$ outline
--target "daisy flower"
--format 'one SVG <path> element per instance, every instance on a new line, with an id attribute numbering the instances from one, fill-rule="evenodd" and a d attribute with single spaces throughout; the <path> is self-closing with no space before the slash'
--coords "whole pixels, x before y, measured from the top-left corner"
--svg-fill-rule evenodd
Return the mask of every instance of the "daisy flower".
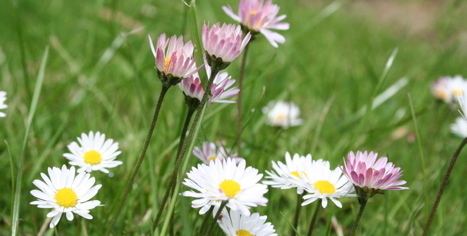
<path id="1" fill-rule="evenodd" d="M 205 214 L 213 205 L 215 213 L 219 208 L 222 201 L 227 201 L 226 207 L 236 211 L 240 211 L 245 215 L 250 215 L 249 207 L 265 206 L 268 200 L 263 196 L 268 190 L 266 185 L 260 183 L 262 176 L 257 169 L 250 167 L 246 167 L 246 163 L 242 161 L 238 163 L 231 159 L 226 160 L 218 160 L 210 162 L 209 165 L 204 164 L 200 164 L 189 172 L 183 183 L 183 184 L 192 189 L 189 191 L 184 191 L 183 196 L 195 198 L 192 202 L 192 208 L 200 208 L 199 214 Z"/>
<path id="2" fill-rule="evenodd" d="M 282 22 L 286 17 L 286 15 L 278 15 L 280 9 L 278 5 L 273 4 L 271 0 L 240 0 L 237 15 L 230 6 L 224 6 L 223 8 L 224 12 L 234 20 L 240 23 L 245 28 L 254 33 L 259 33 L 263 34 L 273 47 L 278 47 L 278 44 L 281 44 L 285 42 L 285 38 L 280 34 L 272 30 L 289 30 L 289 24 Z"/>
<path id="3" fill-rule="evenodd" d="M 261 216 L 257 213 L 254 213 L 248 216 L 242 214 L 238 211 L 229 211 L 225 210 L 223 212 L 221 220 L 218 221 L 219 225 L 224 232 L 228 236 L 275 236 L 277 235 L 275 231 L 274 227 L 271 223 L 267 222 L 267 216 Z"/>
<path id="4" fill-rule="evenodd" d="M 294 103 L 282 101 L 271 101 L 267 106 L 263 108 L 263 112 L 266 116 L 266 121 L 269 125 L 278 127 L 287 128 L 300 125 L 304 122 L 300 119 L 300 109 Z"/>
<path id="5" fill-rule="evenodd" d="M 204 49 L 208 55 L 208 62 L 211 67 L 214 65 L 214 62 L 218 62 L 222 64 L 227 64 L 233 61 L 241 54 L 243 50 L 250 40 L 251 34 L 249 33 L 244 36 L 240 26 L 229 24 L 215 24 L 211 26 L 205 24 L 202 29 L 202 41 Z"/>
<path id="6" fill-rule="evenodd" d="M 450 126 L 452 133 L 462 138 L 467 138 L 467 119 L 464 117 L 458 117 L 454 123 Z"/>
<path id="7" fill-rule="evenodd" d="M 83 172 L 76 174 L 75 168 L 71 167 L 69 170 L 64 164 L 61 169 L 56 167 L 48 168 L 48 175 L 41 173 L 42 180 L 34 179 L 33 184 L 38 188 L 31 191 L 31 194 L 38 199 L 30 203 L 33 205 L 37 205 L 38 208 L 46 208 L 52 210 L 46 216 L 52 219 L 49 226 L 52 228 L 56 226 L 60 220 L 63 214 L 65 214 L 67 220 L 71 222 L 74 218 L 74 213 L 86 219 L 93 219 L 89 211 L 100 205 L 100 201 L 96 200 L 91 200 L 98 192 L 102 185 L 95 185 L 95 179 L 87 173 Z"/>
<path id="8" fill-rule="evenodd" d="M 393 163 L 389 162 L 387 157 L 378 157 L 378 153 L 365 151 L 364 152 L 358 151 L 356 153 L 352 152 L 348 154 L 344 164 L 344 173 L 357 188 L 376 191 L 383 190 L 403 190 L 408 188 L 403 186 L 407 182 L 400 179 L 402 175 L 402 172 L 400 168 L 395 166 Z"/>
<path id="9" fill-rule="evenodd" d="M 467 89 L 467 81 L 463 77 L 458 75 L 459 76 L 449 77 L 450 76 L 443 77 L 434 82 L 431 88 L 432 94 L 437 98 L 447 103 L 451 103 L 456 102 L 458 98 L 462 97 Z"/>
<path id="10" fill-rule="evenodd" d="M 105 173 L 109 173 L 108 169 L 115 167 L 122 164 L 122 162 L 115 159 L 121 154 L 118 143 L 113 141 L 112 139 L 106 139 L 105 135 L 99 132 L 94 133 L 92 131 L 87 134 L 83 133 L 77 138 L 78 142 L 71 142 L 68 146 L 69 153 L 64 154 L 64 157 L 69 160 L 70 165 L 78 166 L 80 169 L 77 171 L 84 171 L 88 172 L 95 171 L 100 171 Z"/>
<path id="11" fill-rule="evenodd" d="M 168 79 L 169 84 L 176 84 L 182 79 L 187 78 L 196 73 L 197 69 L 193 55 L 194 47 L 191 41 L 184 42 L 183 37 L 173 36 L 169 38 L 164 34 L 159 36 L 159 37 L 155 46 L 150 36 L 148 36 L 151 50 L 155 60 L 156 67 L 158 72 L 164 80 Z M 169 79 L 173 77 L 173 81 Z"/>
<path id="12" fill-rule="evenodd" d="M 293 157 L 286 151 L 285 158 L 285 163 L 278 161 L 276 162 L 272 161 L 272 171 L 265 171 L 268 175 L 266 178 L 267 180 L 263 182 L 275 188 L 284 189 L 297 188 L 297 193 L 302 195 L 303 191 L 302 183 L 301 185 L 300 182 L 305 181 L 305 176 L 308 175 L 308 171 L 312 169 L 312 162 L 313 164 L 312 156 L 309 154 L 305 156 L 301 156 L 298 154 L 294 154 Z"/>
<path id="13" fill-rule="evenodd" d="M 6 109 L 8 107 L 6 103 L 5 102 L 7 98 L 7 93 L 4 91 L 0 91 L 0 110 Z M 6 115 L 5 113 L 0 111 L 0 117 L 5 117 Z"/>
<path id="14" fill-rule="evenodd" d="M 341 208 L 343 204 L 337 199 L 344 197 L 355 197 L 353 185 L 346 176 L 342 172 L 341 168 L 339 167 L 332 170 L 329 162 L 320 159 L 313 161 L 311 168 L 306 173 L 303 179 L 302 184 L 306 192 L 303 198 L 305 199 L 301 206 L 307 205 L 317 200 L 321 200 L 322 207 L 326 209 L 329 199 L 338 207 Z"/>
<path id="15" fill-rule="evenodd" d="M 195 147 L 193 150 L 193 154 L 205 164 L 209 164 L 212 161 L 219 160 L 232 159 L 236 162 L 244 161 L 244 159 L 238 156 L 230 150 L 226 148 L 224 143 L 220 142 L 216 143 L 210 142 L 205 142 L 199 147 Z"/>

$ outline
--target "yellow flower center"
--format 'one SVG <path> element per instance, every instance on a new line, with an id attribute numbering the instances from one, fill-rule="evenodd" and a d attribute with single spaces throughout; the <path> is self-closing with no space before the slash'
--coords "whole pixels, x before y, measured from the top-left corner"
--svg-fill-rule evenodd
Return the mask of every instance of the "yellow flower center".
<path id="1" fill-rule="evenodd" d="M 329 181 L 323 180 L 319 180 L 314 183 L 315 190 L 316 189 L 322 194 L 332 194 L 336 192 L 335 186 L 331 183 Z"/>
<path id="2" fill-rule="evenodd" d="M 299 171 L 293 171 L 289 173 L 291 174 L 291 175 L 298 178 L 302 175 L 301 174 Z"/>
<path id="3" fill-rule="evenodd" d="M 168 71 L 172 60 L 172 57 L 170 56 L 166 57 L 165 56 L 163 67 L 163 71 L 166 72 Z"/>
<path id="4" fill-rule="evenodd" d="M 241 188 L 240 184 L 234 180 L 225 180 L 221 182 L 219 186 L 220 189 L 227 197 L 232 198 L 234 197 L 240 192 Z"/>
<path id="5" fill-rule="evenodd" d="M 209 161 L 213 161 L 217 159 L 217 156 L 216 155 L 212 155 L 208 157 L 207 160 Z"/>
<path id="6" fill-rule="evenodd" d="M 452 91 L 452 92 L 455 97 L 459 97 L 463 95 L 463 89 L 461 88 L 454 88 Z"/>
<path id="7" fill-rule="evenodd" d="M 439 89 L 435 91 L 435 96 L 443 100 L 447 100 L 448 99 L 448 95 L 445 90 Z"/>
<path id="8" fill-rule="evenodd" d="M 77 194 L 70 188 L 61 188 L 63 189 L 59 189 L 55 194 L 55 198 L 56 202 L 59 206 L 67 208 L 76 206 L 78 201 Z"/>
<path id="9" fill-rule="evenodd" d="M 92 165 L 96 165 L 101 163 L 102 159 L 102 155 L 98 152 L 94 150 L 91 150 L 84 153 L 84 159 L 85 163 Z"/>
<path id="10" fill-rule="evenodd" d="M 288 117 L 287 118 L 287 114 L 280 112 L 282 113 L 280 113 L 275 116 L 276 122 L 286 122 Z"/>
<path id="11" fill-rule="evenodd" d="M 238 236 L 254 236 L 253 234 L 246 230 L 242 229 L 238 230 L 237 229 L 236 234 Z"/>

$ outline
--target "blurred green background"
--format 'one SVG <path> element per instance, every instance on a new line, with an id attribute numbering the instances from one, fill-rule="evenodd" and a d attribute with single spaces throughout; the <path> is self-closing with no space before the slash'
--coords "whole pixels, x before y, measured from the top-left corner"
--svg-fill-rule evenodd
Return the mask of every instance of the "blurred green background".
<path id="1" fill-rule="evenodd" d="M 390 1 L 338 1 L 276 0 L 292 28 L 284 33 L 287 42 L 275 50 L 263 39 L 254 42 L 247 66 L 244 103 L 246 127 L 241 152 L 249 164 L 263 171 L 270 168 L 270 160 L 282 160 L 285 152 L 312 153 L 313 157 L 329 160 L 335 166 L 341 164 L 343 156 L 350 150 L 369 149 L 388 155 L 391 160 L 402 168 L 410 190 L 390 193 L 372 198 L 362 221 L 361 228 L 365 235 L 419 235 L 436 192 L 441 174 L 460 139 L 450 133 L 449 126 L 458 114 L 455 110 L 434 100 L 430 93 L 430 83 L 442 75 L 467 75 L 467 2 L 462 0 Z M 8 92 L 8 116 L 0 121 L 0 187 L 0 236 L 9 234 L 12 222 L 13 186 L 25 131 L 27 115 L 43 53 L 49 48 L 42 91 L 28 140 L 23 166 L 24 173 L 20 209 L 19 235 L 36 235 L 45 219 L 46 211 L 29 205 L 33 199 L 29 192 L 33 187 L 31 181 L 49 166 L 60 166 L 66 162 L 62 155 L 66 150 L 66 145 L 82 132 L 101 131 L 121 143 L 123 165 L 114 169 L 111 178 L 99 173 L 95 176 L 103 186 L 97 197 L 105 205 L 92 211 L 93 220 L 68 222 L 62 219 L 56 232 L 47 230 L 48 235 L 102 235 L 109 210 L 119 192 L 140 149 L 150 121 L 152 108 L 160 87 L 147 41 L 147 34 L 157 37 L 160 33 L 183 34 L 192 39 L 194 23 L 181 0 L 140 1 L 59 1 L 6 0 L 0 2 L 0 89 Z M 125 216 L 115 230 L 117 235 L 150 235 L 151 222 L 165 189 L 184 112 L 183 97 L 179 89 L 172 89 L 168 94 L 158 128 L 129 200 L 121 203 Z M 432 228 L 433 235 L 462 235 L 466 230 L 466 156 L 464 152 L 456 167 Z M 235 138 L 235 105 L 211 105 L 197 142 L 223 140 L 231 146 Z M 268 101 L 283 98 L 298 103 L 305 123 L 301 127 L 280 131 L 265 125 L 261 109 Z M 268 216 L 280 235 L 288 235 L 295 204 L 295 192 L 270 189 L 268 206 L 254 209 Z M 343 210 L 332 206 L 321 212 L 316 235 L 336 235 L 336 226 L 331 224 L 331 217 L 347 231 L 359 207 L 355 198 L 343 201 Z M 190 205 L 190 199 L 180 198 L 175 212 L 174 235 L 191 235 L 202 219 Z M 237 0 L 198 0 L 197 11 L 200 22 L 234 22 L 221 11 L 221 5 L 229 4 L 236 9 Z M 304 234 L 314 206 L 303 208 L 300 229 Z M 382 102 L 365 116 L 363 111 L 375 96 Z M 386 76 L 382 76 L 386 62 L 393 52 L 398 52 Z M 237 61 L 228 70 L 234 78 L 238 77 L 240 65 Z M 396 86 L 388 96 L 379 96 L 392 86 Z M 199 161 L 191 159 L 193 165 Z"/>

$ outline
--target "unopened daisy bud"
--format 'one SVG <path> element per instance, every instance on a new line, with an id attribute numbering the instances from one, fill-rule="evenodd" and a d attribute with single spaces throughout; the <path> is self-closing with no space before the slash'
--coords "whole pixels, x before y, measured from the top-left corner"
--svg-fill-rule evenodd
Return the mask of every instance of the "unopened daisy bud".
<path id="1" fill-rule="evenodd" d="M 447 103 L 455 103 L 458 99 L 464 95 L 467 90 L 467 81 L 461 76 L 457 76 L 451 77 L 447 76 L 441 78 L 434 82 L 431 88 L 432 94 L 437 98 Z"/>
<path id="2" fill-rule="evenodd" d="M 280 9 L 278 5 L 273 4 L 271 0 L 240 0 L 237 15 L 230 6 L 224 6 L 223 9 L 226 14 L 239 23 L 250 32 L 254 34 L 259 33 L 263 34 L 273 47 L 278 47 L 278 44 L 281 44 L 285 42 L 285 38 L 280 34 L 272 31 L 275 30 L 289 30 L 289 24 L 282 22 L 286 17 L 286 15 L 278 15 Z"/>
<path id="3" fill-rule="evenodd" d="M 233 160 L 237 163 L 244 160 L 243 158 L 239 157 L 236 153 L 232 153 L 232 151 L 226 148 L 225 149 L 225 144 L 221 142 L 216 143 L 210 142 L 205 142 L 199 147 L 195 147 L 193 150 L 193 155 L 194 155 L 203 162 L 203 163 L 208 164 L 213 161 L 220 160 L 232 159 Z"/>
<path id="4" fill-rule="evenodd" d="M 268 190 L 266 185 L 260 183 L 262 176 L 257 169 L 250 167 L 246 167 L 246 162 L 242 161 L 238 163 L 231 159 L 211 161 L 208 165 L 204 164 L 200 164 L 189 172 L 183 183 L 183 184 L 191 189 L 190 191 L 184 191 L 183 196 L 195 198 L 192 202 L 192 208 L 200 208 L 199 213 L 204 214 L 214 207 L 213 213 L 217 212 L 221 206 L 222 202 L 226 202 L 226 207 L 234 211 L 239 211 L 245 215 L 250 215 L 250 207 L 261 206 L 265 206 L 268 200 L 263 196 Z"/>
<path id="5" fill-rule="evenodd" d="M 219 70 L 223 69 L 226 67 L 240 55 L 249 41 L 251 37 L 249 33 L 244 36 L 240 26 L 229 24 L 215 24 L 211 26 L 204 24 L 202 31 L 202 38 L 204 50 L 206 51 L 208 64 L 212 67 L 215 66 Z"/>
<path id="6" fill-rule="evenodd" d="M 196 73 L 197 69 L 193 55 L 194 47 L 191 41 L 184 42 L 182 35 L 181 37 L 173 36 L 168 39 L 164 33 L 158 39 L 155 46 L 150 36 L 148 36 L 151 50 L 155 59 L 155 63 L 160 79 L 165 83 L 172 85 L 176 84 L 185 78 L 187 78 Z"/>
<path id="7" fill-rule="evenodd" d="M 4 91 L 0 91 L 0 110 L 6 109 L 8 107 L 6 103 L 5 104 L 7 97 L 7 93 Z M 3 117 L 7 116 L 6 115 L 5 113 L 0 111 L 0 118 Z"/>
<path id="8" fill-rule="evenodd" d="M 220 227 L 224 232 L 228 236 L 248 236 L 252 235 L 259 236 L 276 236 L 277 234 L 275 230 L 273 225 L 267 221 L 267 217 L 259 215 L 258 213 L 254 213 L 248 216 L 243 214 L 238 211 L 230 211 L 224 210 L 222 214 L 222 218 L 218 222 Z"/>
<path id="9" fill-rule="evenodd" d="M 262 111 L 266 116 L 266 123 L 272 126 L 278 127 L 285 128 L 301 125 L 303 121 L 300 118 L 300 110 L 297 105 L 291 102 L 279 101 L 275 101 L 268 103 L 267 107 L 264 107 Z"/>
<path id="10" fill-rule="evenodd" d="M 98 192 L 102 185 L 95 185 L 95 178 L 90 176 L 90 174 L 83 172 L 76 174 L 75 167 L 67 168 L 64 164 L 61 169 L 56 167 L 48 168 L 48 174 L 41 173 L 42 180 L 35 179 L 32 183 L 38 188 L 31 191 L 31 194 L 38 199 L 30 203 L 33 205 L 37 205 L 38 208 L 46 208 L 51 210 L 47 215 L 48 218 L 52 218 L 49 226 L 52 228 L 56 226 L 60 220 L 63 214 L 65 214 L 67 220 L 72 221 L 75 214 L 89 220 L 93 218 L 90 214 L 90 211 L 100 205 L 100 201 L 96 200 L 91 200 Z"/>
<path id="11" fill-rule="evenodd" d="M 400 179 L 402 175 L 402 172 L 400 168 L 395 166 L 393 163 L 389 162 L 387 157 L 378 157 L 378 153 L 365 151 L 364 152 L 358 151 L 356 153 L 350 152 L 345 160 L 344 167 L 344 172 L 345 174 L 355 186 L 360 199 L 361 197 L 368 198 L 385 190 L 400 190 L 409 189 L 404 186 L 407 182 Z"/>
<path id="12" fill-rule="evenodd" d="M 108 169 L 115 167 L 122 164 L 122 162 L 115 159 L 122 153 L 119 149 L 119 144 L 111 139 L 106 139 L 106 135 L 99 132 L 94 133 L 92 131 L 87 134 L 83 133 L 77 138 L 78 142 L 73 142 L 68 145 L 69 153 L 64 154 L 64 157 L 69 160 L 70 165 L 73 165 L 79 167 L 79 171 L 84 171 L 89 172 L 96 171 L 100 171 L 104 173 L 109 173 Z"/>

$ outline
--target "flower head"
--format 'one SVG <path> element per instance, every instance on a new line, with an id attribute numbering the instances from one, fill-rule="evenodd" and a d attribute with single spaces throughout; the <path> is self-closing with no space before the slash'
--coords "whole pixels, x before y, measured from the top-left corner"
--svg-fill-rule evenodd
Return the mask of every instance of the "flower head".
<path id="1" fill-rule="evenodd" d="M 351 197 L 355 196 L 352 184 L 346 176 L 342 172 L 341 167 L 337 167 L 333 171 L 330 167 L 330 163 L 320 159 L 318 160 L 314 160 L 310 169 L 309 168 L 303 178 L 302 185 L 306 192 L 302 206 L 307 205 L 317 200 L 321 200 L 321 204 L 323 208 L 327 208 L 328 200 L 331 200 L 337 207 L 341 208 L 343 204 L 337 199 L 344 197 Z"/>
<path id="2" fill-rule="evenodd" d="M 467 81 L 461 76 L 455 76 L 453 77 L 443 77 L 434 82 L 431 88 L 433 95 L 437 98 L 447 103 L 456 103 L 458 98 L 462 97 L 467 89 Z"/>
<path id="3" fill-rule="evenodd" d="M 277 235 L 275 231 L 274 227 L 271 223 L 267 222 L 267 216 L 261 216 L 257 213 L 254 213 L 248 216 L 242 214 L 238 211 L 230 211 L 224 210 L 222 214 L 222 218 L 218 221 L 219 225 L 224 232 L 228 236 L 275 236 Z"/>
<path id="4" fill-rule="evenodd" d="M 225 67 L 239 56 L 248 43 L 251 37 L 249 33 L 244 36 L 240 26 L 229 24 L 215 24 L 211 26 L 204 24 L 202 31 L 202 38 L 203 46 L 207 54 L 207 58 L 208 62 L 211 67 L 217 64 L 221 64 Z"/>
<path id="5" fill-rule="evenodd" d="M 193 154 L 204 163 L 208 164 L 213 161 L 218 160 L 232 159 L 237 162 L 244 161 L 244 159 L 238 156 L 230 150 L 226 148 L 224 143 L 220 142 L 215 143 L 211 142 L 205 142 L 200 146 L 202 147 L 195 147 L 193 150 Z"/>
<path id="6" fill-rule="evenodd" d="M 462 138 L 467 138 L 467 118 L 463 117 L 458 117 L 454 123 L 450 126 L 452 133 Z"/>
<path id="7" fill-rule="evenodd" d="M 280 9 L 278 5 L 273 4 L 271 0 L 240 0 L 238 12 L 236 15 L 230 6 L 224 6 L 223 8 L 224 12 L 251 32 L 263 34 L 273 47 L 278 47 L 278 44 L 281 44 L 285 42 L 285 38 L 280 34 L 272 30 L 289 30 L 289 24 L 282 22 L 286 17 L 286 15 L 278 15 Z"/>
<path id="8" fill-rule="evenodd" d="M 8 107 L 5 102 L 7 98 L 7 93 L 4 91 L 0 91 L 0 110 L 6 109 Z M 7 115 L 3 112 L 0 112 L 0 117 L 4 117 Z"/>
<path id="9" fill-rule="evenodd" d="M 99 132 L 94 133 L 92 131 L 87 134 L 83 133 L 77 138 L 78 142 L 73 142 L 68 145 L 69 153 L 64 154 L 64 157 L 69 160 L 70 165 L 78 166 L 80 171 L 87 171 L 85 172 L 98 171 L 109 173 L 108 169 L 115 167 L 122 164 L 122 162 L 115 159 L 122 153 L 119 150 L 119 145 L 111 139 L 106 139 L 105 135 Z"/>
<path id="10" fill-rule="evenodd" d="M 238 94 L 240 90 L 236 87 L 232 87 L 236 81 L 226 72 L 219 72 L 216 76 L 211 86 L 211 95 L 208 101 L 215 103 L 232 103 L 236 102 L 228 99 Z M 204 95 L 204 89 L 198 74 L 194 74 L 194 75 L 182 80 L 179 86 L 183 91 L 185 95 L 198 100 L 201 101 Z M 210 74 L 210 68 L 206 64 L 206 69 L 208 74 Z"/>
<path id="11" fill-rule="evenodd" d="M 299 183 L 305 181 L 305 177 L 312 168 L 312 162 L 313 164 L 312 156 L 309 154 L 305 156 L 301 156 L 298 154 L 294 154 L 293 157 L 287 152 L 285 155 L 285 163 L 278 161 L 276 162 L 272 161 L 272 165 L 273 171 L 265 171 L 268 175 L 266 178 L 267 180 L 263 182 L 275 188 L 284 189 L 297 188 L 297 193 L 299 194 L 303 193 L 303 185 Z"/>
<path id="12" fill-rule="evenodd" d="M 219 160 L 210 162 L 209 165 L 204 164 L 200 164 L 189 172 L 183 183 L 192 190 L 186 191 L 182 195 L 196 199 L 192 201 L 192 208 L 200 208 L 199 214 L 205 214 L 213 205 L 216 213 L 222 201 L 227 201 L 226 207 L 236 211 L 240 211 L 245 215 L 250 215 L 249 207 L 254 207 L 259 205 L 263 206 L 267 204 L 267 199 L 263 196 L 268 190 L 266 185 L 260 183 L 262 176 L 257 169 L 250 167 L 246 167 L 246 163 L 242 161 L 237 163 L 233 159 Z"/>
<path id="13" fill-rule="evenodd" d="M 31 191 L 31 194 L 38 199 L 30 203 L 33 205 L 37 205 L 38 208 L 48 208 L 52 210 L 47 215 L 47 217 L 52 218 L 50 225 L 51 228 L 55 227 L 58 223 L 62 215 L 64 213 L 68 221 L 72 221 L 74 218 L 74 213 L 86 219 L 92 219 L 93 217 L 89 214 L 91 210 L 100 205 L 100 201 L 96 200 L 91 200 L 98 192 L 102 185 L 94 185 L 96 180 L 87 173 L 83 172 L 76 174 L 75 168 L 71 167 L 69 170 L 64 164 L 61 169 L 56 167 L 48 168 L 48 175 L 41 173 L 42 180 L 34 179 L 33 184 L 38 188 Z"/>
<path id="14" fill-rule="evenodd" d="M 356 187 L 375 191 L 384 190 L 402 190 L 408 188 L 403 186 L 407 181 L 400 180 L 402 173 L 401 169 L 390 162 L 388 162 L 388 157 L 378 157 L 378 153 L 365 151 L 364 152 L 358 151 L 356 153 L 352 152 L 348 154 L 344 164 L 344 173 Z"/>
<path id="15" fill-rule="evenodd" d="M 165 34 L 159 36 L 155 47 L 150 36 L 148 37 L 149 39 L 150 47 L 154 57 L 157 70 L 160 75 L 161 79 L 166 80 L 172 84 L 176 84 L 182 79 L 187 78 L 196 73 L 197 69 L 193 55 L 194 47 L 191 41 L 184 42 L 183 37 L 174 36 L 167 38 Z"/>
<path id="16" fill-rule="evenodd" d="M 266 121 L 269 125 L 278 127 L 287 128 L 300 125 L 302 121 L 299 116 L 300 116 L 300 109 L 294 103 L 282 101 L 274 101 L 269 103 L 266 107 L 263 108 L 263 112 L 266 116 Z"/>

